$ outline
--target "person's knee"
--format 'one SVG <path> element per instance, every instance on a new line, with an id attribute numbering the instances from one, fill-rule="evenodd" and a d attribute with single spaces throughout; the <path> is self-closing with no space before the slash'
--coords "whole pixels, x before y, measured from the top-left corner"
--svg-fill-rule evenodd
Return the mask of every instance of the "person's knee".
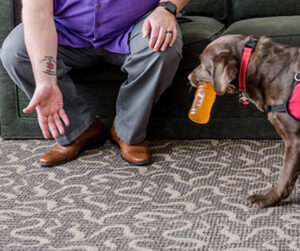
<path id="1" fill-rule="evenodd" d="M 3 42 L 0 55 L 1 61 L 5 69 L 8 71 L 13 68 L 15 68 L 19 65 L 20 61 L 26 57 L 26 50 L 24 42 L 24 40 L 17 36 L 17 34 L 14 30 Z"/>
<path id="2" fill-rule="evenodd" d="M 1 60 L 4 67 L 8 72 L 9 70 L 17 67 L 19 63 L 20 60 L 19 55 L 17 52 L 18 50 L 18 48 L 14 47 L 14 44 L 6 43 L 4 43 L 2 48 L 1 51 Z"/>
<path id="3" fill-rule="evenodd" d="M 168 47 L 164 52 L 157 52 L 159 53 L 160 61 L 168 67 L 174 68 L 178 69 L 177 68 L 182 57 L 182 45 L 181 41 L 176 41 L 176 42 L 172 47 Z"/>
<path id="4" fill-rule="evenodd" d="M 9 46 L 3 46 L 1 49 L 0 57 L 1 59 L 2 64 L 7 71 L 13 64 L 14 66 L 14 56 L 11 55 L 13 54 L 8 51 L 10 51 L 8 47 Z"/>
<path id="5" fill-rule="evenodd" d="M 166 49 L 166 51 L 162 52 L 156 52 L 158 53 L 159 61 L 159 71 L 164 74 L 161 77 L 161 81 L 156 82 L 157 86 L 156 97 L 154 103 L 156 103 L 161 95 L 172 83 L 174 77 L 178 69 L 179 63 L 182 57 L 182 46 L 179 44 L 175 45 Z"/>

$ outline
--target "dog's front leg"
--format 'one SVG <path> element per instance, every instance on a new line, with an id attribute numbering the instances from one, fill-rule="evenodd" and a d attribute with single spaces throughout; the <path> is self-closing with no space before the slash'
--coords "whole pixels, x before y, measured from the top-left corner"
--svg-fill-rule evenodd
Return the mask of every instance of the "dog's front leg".
<path id="1" fill-rule="evenodd" d="M 251 204 L 256 206 L 260 208 L 270 207 L 276 205 L 279 201 L 288 197 L 291 193 L 293 189 L 295 183 L 299 175 L 300 169 L 300 164 L 299 153 L 297 144 L 293 144 L 286 146 L 284 161 L 284 167 L 280 170 L 279 179 L 277 185 L 267 193 L 264 195 L 260 195 L 256 194 L 248 197 L 247 201 Z"/>
<path id="2" fill-rule="evenodd" d="M 298 124 L 291 118 L 287 114 L 269 113 L 268 117 L 270 121 L 274 126 L 277 132 L 282 138 L 285 144 L 285 148 L 284 165 L 280 171 L 279 178 L 277 185 L 266 194 L 264 195 L 253 195 L 248 197 L 247 201 L 251 204 L 256 206 L 260 208 L 268 207 L 276 205 L 280 200 L 285 199 L 290 195 L 293 189 L 295 183 L 299 175 L 300 171 L 300 143 L 298 137 Z"/>

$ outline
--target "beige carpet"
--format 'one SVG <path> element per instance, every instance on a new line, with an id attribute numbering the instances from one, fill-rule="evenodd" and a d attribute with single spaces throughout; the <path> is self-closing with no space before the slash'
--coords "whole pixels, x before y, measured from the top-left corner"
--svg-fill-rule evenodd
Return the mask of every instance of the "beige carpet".
<path id="1" fill-rule="evenodd" d="M 265 209 L 259 209 L 248 207 L 245 202 L 247 195 L 268 190 L 277 179 L 279 169 L 283 162 L 283 143 L 278 140 L 273 141 L 235 140 L 157 141 L 150 142 L 154 155 L 154 163 L 147 167 L 136 167 L 128 165 L 120 158 L 118 150 L 108 142 L 99 148 L 85 152 L 78 160 L 55 168 L 41 168 L 36 162 L 40 155 L 53 145 L 52 141 L 29 140 L 31 141 L 0 141 L 0 250 L 161 250 L 300 250 L 300 206 L 298 184 L 289 199 L 278 207 Z"/>

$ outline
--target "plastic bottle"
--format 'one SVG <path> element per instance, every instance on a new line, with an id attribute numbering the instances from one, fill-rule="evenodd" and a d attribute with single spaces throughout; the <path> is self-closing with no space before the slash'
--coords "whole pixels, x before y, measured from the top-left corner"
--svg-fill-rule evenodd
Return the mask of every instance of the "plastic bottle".
<path id="1" fill-rule="evenodd" d="M 210 115 L 212 107 L 215 101 L 216 96 L 216 92 L 214 90 L 212 86 L 212 83 L 208 82 L 206 83 L 200 83 L 196 91 L 193 103 L 190 109 L 188 116 L 190 120 L 197 123 L 204 124 L 208 122 L 210 118 Z"/>

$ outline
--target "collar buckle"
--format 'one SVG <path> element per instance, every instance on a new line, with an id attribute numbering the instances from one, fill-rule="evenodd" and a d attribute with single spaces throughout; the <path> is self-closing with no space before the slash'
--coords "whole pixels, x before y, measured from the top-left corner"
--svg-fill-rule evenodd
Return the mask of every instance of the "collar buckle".
<path id="1" fill-rule="evenodd" d="M 255 48 L 257 43 L 257 39 L 252 37 L 251 37 L 247 43 L 246 43 L 245 47 L 251 48 L 252 50 L 253 52 Z"/>
<path id="2" fill-rule="evenodd" d="M 245 93 L 246 92 L 241 92 L 239 96 L 239 102 L 243 104 L 244 105 L 248 105 L 249 104 L 249 100 Z"/>

